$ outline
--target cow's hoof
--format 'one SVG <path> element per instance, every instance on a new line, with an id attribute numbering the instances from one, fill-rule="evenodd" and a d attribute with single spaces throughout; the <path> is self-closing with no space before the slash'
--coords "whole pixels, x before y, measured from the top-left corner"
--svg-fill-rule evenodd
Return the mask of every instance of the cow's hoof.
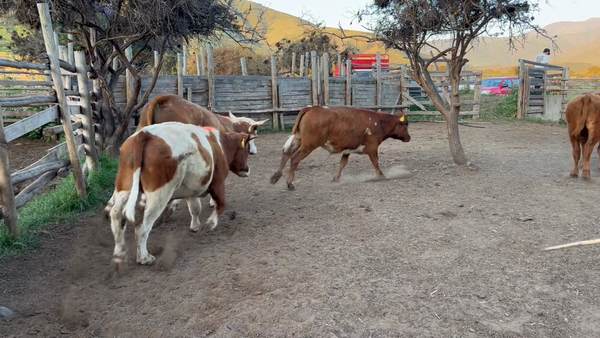
<path id="1" fill-rule="evenodd" d="M 149 254 L 144 258 L 143 258 L 140 260 L 138 260 L 138 264 L 139 263 L 142 265 L 152 265 L 155 261 L 155 257 L 150 254 Z"/>
<path id="2" fill-rule="evenodd" d="M 587 180 L 591 179 L 590 178 L 590 170 L 583 170 L 582 173 L 582 179 Z"/>
<path id="3" fill-rule="evenodd" d="M 332 181 L 332 182 L 336 182 L 336 183 L 340 182 L 340 177 L 334 177 Z"/>
<path id="4" fill-rule="evenodd" d="M 288 182 L 287 185 L 287 189 L 291 191 L 295 190 L 295 186 L 294 186 L 293 182 Z"/>
<path id="5" fill-rule="evenodd" d="M 270 179 L 270 183 L 275 185 L 282 176 L 282 172 L 280 171 L 276 171 L 278 172 L 274 173 Z"/>
<path id="6" fill-rule="evenodd" d="M 113 263 L 117 265 L 125 264 L 123 263 L 125 262 L 124 258 L 120 257 L 113 257 L 112 262 Z"/>
<path id="7" fill-rule="evenodd" d="M 571 178 L 577 178 L 579 176 L 578 173 L 573 173 L 573 171 L 570 175 Z"/>

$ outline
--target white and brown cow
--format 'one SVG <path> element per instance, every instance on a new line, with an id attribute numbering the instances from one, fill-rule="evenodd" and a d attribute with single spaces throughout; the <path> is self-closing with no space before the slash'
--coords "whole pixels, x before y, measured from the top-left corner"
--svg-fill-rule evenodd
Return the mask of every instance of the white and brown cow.
<path id="1" fill-rule="evenodd" d="M 145 205 L 143 219 L 135 228 L 137 244 L 137 262 L 143 264 L 152 264 L 155 258 L 147 252 L 146 243 L 153 225 L 171 200 L 186 199 L 192 219 L 190 229 L 204 233 L 215 228 L 225 207 L 225 181 L 230 170 L 240 177 L 247 177 L 250 170 L 247 163 L 249 152 L 249 135 L 238 133 L 228 133 L 209 128 L 175 122 L 166 122 L 145 127 L 128 138 L 121 147 L 119 167 L 115 185 L 115 190 L 105 210 L 110 213 L 111 225 L 115 241 L 113 260 L 117 263 L 121 263 L 126 253 L 125 240 L 124 235 L 127 221 L 134 223 L 136 206 L 141 193 L 145 194 Z M 202 209 L 200 199 L 208 194 L 216 201 L 216 207 L 206 224 L 202 227 L 199 217 Z"/>

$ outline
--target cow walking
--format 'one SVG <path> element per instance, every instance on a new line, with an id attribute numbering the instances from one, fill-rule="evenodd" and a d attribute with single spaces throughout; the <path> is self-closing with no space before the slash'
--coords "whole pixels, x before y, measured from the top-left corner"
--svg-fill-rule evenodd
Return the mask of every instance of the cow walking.
<path id="1" fill-rule="evenodd" d="M 303 108 L 297 117 L 292 133 L 285 144 L 283 150 L 279 169 L 271 176 L 271 184 L 275 184 L 281 178 L 283 169 L 290 158 L 290 168 L 286 182 L 289 190 L 294 190 L 294 173 L 299 163 L 319 146 L 332 154 L 342 153 L 339 170 L 334 177 L 333 181 L 339 181 L 343 169 L 348 162 L 350 154 L 367 154 L 375 169 L 377 178 L 381 179 L 385 178 L 379 166 L 378 153 L 378 148 L 381 143 L 388 138 L 398 139 L 408 143 L 411 138 L 408 132 L 408 118 L 404 115 L 391 115 L 384 113 L 354 108 L 338 107 L 314 106 Z"/>
<path id="2" fill-rule="evenodd" d="M 240 177 L 247 177 L 250 170 L 247 163 L 249 136 L 245 134 L 221 132 L 212 128 L 205 128 L 177 122 L 167 122 L 146 127 L 135 133 L 125 141 L 120 151 L 120 162 L 115 184 L 115 190 L 105 210 L 110 216 L 111 226 L 115 241 L 113 260 L 117 263 L 121 263 L 126 253 L 125 238 L 126 220 L 133 223 L 138 197 L 142 191 L 145 196 L 145 205 L 142 223 L 137 225 L 135 229 L 137 245 L 137 262 L 141 264 L 152 264 L 155 258 L 147 252 L 146 243 L 153 225 L 171 200 L 185 198 L 192 218 L 190 228 L 193 232 L 201 230 L 202 234 L 217 227 L 219 217 L 225 209 L 225 180 L 230 170 Z M 206 224 L 202 227 L 199 217 L 202 209 L 200 198 L 208 194 L 216 201 L 216 207 Z"/>
<path id="3" fill-rule="evenodd" d="M 573 156 L 574 164 L 571 173 L 571 177 L 578 177 L 579 173 L 579 163 L 583 152 L 582 178 L 586 180 L 590 178 L 590 168 L 591 170 L 590 160 L 594 147 L 600 140 L 600 96 L 592 94 L 585 94 L 571 100 L 568 104 L 565 113 L 568 126 L 568 131 L 573 151 Z M 597 151 L 600 157 L 600 146 Z"/>

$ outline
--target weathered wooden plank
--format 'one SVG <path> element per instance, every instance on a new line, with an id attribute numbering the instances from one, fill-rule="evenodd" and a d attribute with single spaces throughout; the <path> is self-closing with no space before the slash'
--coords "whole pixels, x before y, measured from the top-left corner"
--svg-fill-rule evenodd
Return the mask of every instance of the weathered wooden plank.
<path id="1" fill-rule="evenodd" d="M 18 138 L 40 127 L 53 121 L 58 118 L 58 106 L 55 105 L 33 116 L 28 117 L 5 128 L 6 139 L 8 143 L 9 142 Z"/>
<path id="2" fill-rule="evenodd" d="M 2 59 L 0 59 L 0 67 L 6 67 L 19 69 L 23 69 L 38 70 L 42 71 L 45 70 L 49 70 L 49 66 L 45 64 L 38 64 L 22 62 L 13 61 Z"/>

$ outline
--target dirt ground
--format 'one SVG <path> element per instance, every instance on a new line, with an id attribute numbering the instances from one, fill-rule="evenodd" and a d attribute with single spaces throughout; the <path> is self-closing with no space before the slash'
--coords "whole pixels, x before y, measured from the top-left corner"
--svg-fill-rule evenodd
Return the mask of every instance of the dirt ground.
<path id="1" fill-rule="evenodd" d="M 138 266 L 130 253 L 128 267 L 121 276 L 111 276 L 112 235 L 108 223 L 98 214 L 85 214 L 77 221 L 56 225 L 43 235 L 41 249 L 0 262 L 0 305 L 14 310 L 16 316 L 0 321 L 2 337 L 477 337 L 599 337 L 600 329 L 598 278 L 600 245 L 545 252 L 544 247 L 599 237 L 597 205 L 600 180 L 597 155 L 592 156 L 592 182 L 568 178 L 573 159 L 565 128 L 532 124 L 514 125 L 480 125 L 486 128 L 460 127 L 463 144 L 474 167 L 461 168 L 453 166 L 442 123 L 410 124 L 411 143 L 389 140 L 381 145 L 380 156 L 383 173 L 409 171 L 411 176 L 380 182 L 361 182 L 375 173 L 366 156 L 351 155 L 342 183 L 331 183 L 339 158 L 319 149 L 301 163 L 295 179 L 296 191 L 286 191 L 284 180 L 273 186 L 268 179 L 276 169 L 287 134 L 261 134 L 257 142 L 259 153 L 251 157 L 251 177 L 244 179 L 229 175 L 227 186 L 228 208 L 214 231 L 202 237 L 188 231 L 190 217 L 184 203 L 169 221 L 150 232 L 149 250 L 159 255 L 156 266 Z M 126 229 L 131 254 L 135 253 L 133 228 Z M 205 197 L 203 220 L 212 212 Z"/>

